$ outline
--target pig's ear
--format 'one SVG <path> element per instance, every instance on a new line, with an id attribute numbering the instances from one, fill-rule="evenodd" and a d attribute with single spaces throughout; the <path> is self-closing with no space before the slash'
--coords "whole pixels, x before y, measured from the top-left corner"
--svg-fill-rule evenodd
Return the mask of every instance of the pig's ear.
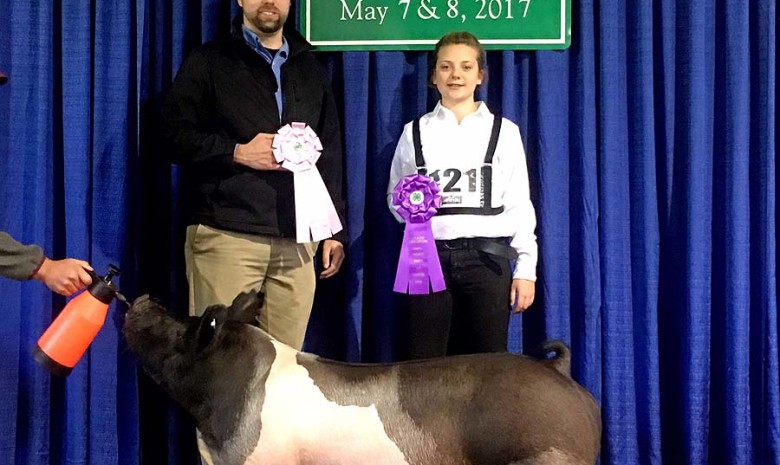
<path id="1" fill-rule="evenodd" d="M 231 321 L 236 321 L 248 324 L 257 325 L 257 318 L 260 314 L 260 312 L 264 299 L 264 294 L 255 290 L 247 292 L 243 292 L 236 297 L 228 310 L 228 314 L 227 318 Z"/>

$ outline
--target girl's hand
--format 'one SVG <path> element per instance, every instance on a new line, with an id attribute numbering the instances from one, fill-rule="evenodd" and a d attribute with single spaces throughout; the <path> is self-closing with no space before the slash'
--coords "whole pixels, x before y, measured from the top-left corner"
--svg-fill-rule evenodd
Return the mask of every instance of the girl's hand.
<path id="1" fill-rule="evenodd" d="M 512 282 L 510 294 L 510 303 L 513 313 L 517 313 L 525 311 L 533 303 L 535 295 L 535 282 L 522 279 L 513 279 Z"/>

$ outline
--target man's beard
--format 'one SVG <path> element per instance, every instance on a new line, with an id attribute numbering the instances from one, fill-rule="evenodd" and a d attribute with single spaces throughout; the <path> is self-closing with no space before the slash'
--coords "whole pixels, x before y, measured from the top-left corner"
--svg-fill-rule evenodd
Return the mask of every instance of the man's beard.
<path id="1" fill-rule="evenodd" d="M 256 15 L 250 18 L 251 23 L 261 32 L 267 34 L 272 34 L 278 32 L 282 27 L 286 19 L 287 18 L 279 14 L 278 19 L 272 20 L 265 20 L 261 19 L 261 12 L 258 12 Z"/>

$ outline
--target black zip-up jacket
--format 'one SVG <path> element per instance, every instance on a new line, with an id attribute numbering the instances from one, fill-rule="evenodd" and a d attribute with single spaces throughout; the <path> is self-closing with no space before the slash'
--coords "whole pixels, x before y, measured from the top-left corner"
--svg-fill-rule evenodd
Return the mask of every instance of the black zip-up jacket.
<path id="1" fill-rule="evenodd" d="M 310 51 L 313 47 L 295 30 L 285 28 L 284 35 L 289 45 L 289 55 L 281 70 L 283 113 L 280 121 L 275 95 L 277 85 L 271 66 L 244 42 L 240 17 L 236 17 L 232 37 L 207 43 L 195 49 L 182 65 L 162 108 L 164 137 L 174 145 L 173 162 L 184 167 L 185 185 L 191 212 L 189 224 L 204 224 L 221 229 L 272 236 L 295 238 L 295 223 L 293 173 L 286 171 L 260 171 L 232 162 L 236 144 L 249 142 L 259 133 L 275 133 L 283 124 L 302 121 L 312 127 L 322 141 L 323 149 L 317 165 L 343 225 L 346 226 L 342 190 L 342 141 L 335 99 L 323 68 Z M 343 230 L 332 238 L 345 244 L 346 234 Z"/>

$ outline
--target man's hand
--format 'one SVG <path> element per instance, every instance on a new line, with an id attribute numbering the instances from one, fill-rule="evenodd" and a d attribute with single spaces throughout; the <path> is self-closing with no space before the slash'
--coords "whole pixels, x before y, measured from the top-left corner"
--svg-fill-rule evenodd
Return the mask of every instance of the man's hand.
<path id="1" fill-rule="evenodd" d="M 343 245 L 338 241 L 331 239 L 327 239 L 323 241 L 322 252 L 322 258 L 323 270 L 320 275 L 321 279 L 329 278 L 335 275 L 339 270 L 344 260 L 345 254 Z"/>
<path id="2" fill-rule="evenodd" d="M 67 296 L 85 288 L 93 282 L 87 270 L 94 271 L 87 261 L 72 259 L 67 259 L 54 261 L 44 257 L 44 261 L 32 278 L 41 281 L 54 292 Z"/>
<path id="3" fill-rule="evenodd" d="M 241 164 L 257 170 L 280 170 L 281 164 L 276 161 L 274 157 L 272 145 L 275 136 L 274 134 L 258 133 L 248 144 L 239 144 L 236 148 L 233 159 L 235 163 Z"/>
<path id="4" fill-rule="evenodd" d="M 510 303 L 513 313 L 517 313 L 522 312 L 528 308 L 533 303 L 535 295 L 535 282 L 522 279 L 513 279 L 512 282 L 510 294 Z"/>

